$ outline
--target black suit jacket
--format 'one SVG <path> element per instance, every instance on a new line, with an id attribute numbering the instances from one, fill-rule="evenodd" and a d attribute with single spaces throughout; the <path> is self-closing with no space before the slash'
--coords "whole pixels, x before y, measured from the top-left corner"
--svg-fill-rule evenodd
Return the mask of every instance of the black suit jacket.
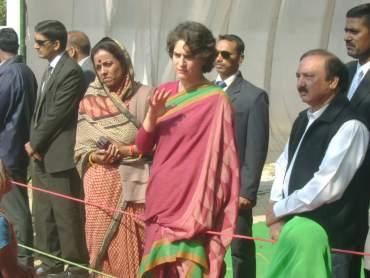
<path id="1" fill-rule="evenodd" d="M 368 71 L 366 75 L 363 78 L 361 82 L 356 90 L 354 95 L 351 99 L 350 102 L 357 112 L 366 122 L 368 129 L 370 126 L 370 71 Z M 347 68 L 349 73 L 349 80 L 351 81 L 353 78 L 356 72 L 357 68 L 357 61 L 353 61 L 347 64 Z"/>
<path id="2" fill-rule="evenodd" d="M 352 181 L 352 182 L 357 184 L 361 189 L 361 194 L 358 201 L 358 214 L 356 217 L 360 223 L 360 236 L 358 237 L 361 245 L 365 242 L 366 234 L 368 230 L 368 212 L 370 197 L 370 150 L 368 149 L 367 153 L 361 166 L 356 173 Z M 354 94 L 350 101 L 350 103 L 354 110 L 358 115 L 366 124 L 368 129 L 370 129 L 370 71 L 368 71 L 361 81 Z M 350 82 L 353 78 L 357 69 L 357 61 L 352 61 L 346 65 L 348 70 L 349 76 Z M 362 247 L 358 250 L 363 250 Z"/>
<path id="3" fill-rule="evenodd" d="M 247 198 L 252 201 L 256 201 L 261 176 L 267 153 L 269 136 L 269 105 L 267 93 L 244 79 L 240 72 L 236 78 L 226 91 L 228 94 L 235 110 L 235 132 L 237 148 L 240 161 L 240 175 L 241 181 L 240 196 Z"/>
<path id="4" fill-rule="evenodd" d="M 53 173 L 67 170 L 75 167 L 73 158 L 76 132 L 77 116 L 79 103 L 86 89 L 83 74 L 79 65 L 65 53 L 64 53 L 54 69 L 51 76 L 44 89 L 45 93 L 43 97 L 38 96 L 36 107 L 32 120 L 31 128 L 30 143 L 33 149 L 42 155 L 46 172 Z"/>

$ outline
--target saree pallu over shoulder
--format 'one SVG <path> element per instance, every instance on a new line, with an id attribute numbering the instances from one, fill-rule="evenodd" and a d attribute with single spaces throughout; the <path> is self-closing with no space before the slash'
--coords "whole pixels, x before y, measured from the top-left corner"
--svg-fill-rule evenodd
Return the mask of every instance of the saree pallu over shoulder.
<path id="1" fill-rule="evenodd" d="M 156 136 L 156 152 L 147 194 L 147 208 L 145 216 L 147 226 L 144 256 L 141 264 L 140 273 L 141 277 L 149 277 L 159 268 L 165 264 L 183 260 L 192 262 L 186 269 L 185 277 L 219 277 L 222 269 L 224 254 L 231 241 L 231 237 L 207 235 L 206 231 L 215 231 L 227 234 L 233 233 L 235 226 L 237 214 L 239 190 L 239 166 L 234 139 L 232 110 L 228 99 L 218 87 L 210 85 L 205 85 L 186 93 L 174 93 L 168 101 L 169 111 L 160 119 Z M 175 88 L 176 84 L 170 83 L 163 87 Z M 187 276 L 194 271 L 199 274 L 195 276 Z"/>
<path id="2" fill-rule="evenodd" d="M 140 122 L 145 116 L 147 105 L 147 99 L 152 90 L 148 87 L 140 85 L 135 86 L 134 94 L 128 102 L 128 108 L 118 96 L 112 95 L 102 85 L 98 79 L 90 85 L 80 105 L 75 152 L 75 160 L 78 169 L 83 179 L 85 194 L 85 200 L 94 203 L 98 203 L 103 206 L 123 210 L 132 214 L 142 214 L 144 210 L 145 192 L 149 174 L 149 162 L 138 159 L 129 165 L 104 165 L 94 164 L 89 167 L 88 163 L 90 153 L 97 150 L 96 142 L 102 135 L 119 143 L 128 145 L 134 143 L 138 126 L 127 117 L 128 112 Z M 92 206 L 87 206 L 85 228 L 86 238 L 90 259 L 90 266 L 118 277 L 136 277 L 143 250 L 143 223 L 139 220 L 128 217 L 119 212 L 112 213 Z"/>

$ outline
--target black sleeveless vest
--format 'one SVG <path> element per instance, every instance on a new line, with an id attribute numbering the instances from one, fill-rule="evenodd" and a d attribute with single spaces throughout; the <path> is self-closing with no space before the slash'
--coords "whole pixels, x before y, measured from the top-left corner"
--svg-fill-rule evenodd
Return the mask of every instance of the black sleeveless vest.
<path id="1" fill-rule="evenodd" d="M 347 121 L 357 118 L 351 109 L 349 102 L 345 96 L 337 95 L 331 102 L 324 112 L 308 129 L 303 139 L 295 160 L 291 173 L 288 190 L 289 195 L 296 190 L 301 188 L 313 177 L 314 173 L 318 170 L 330 142 L 341 126 Z M 345 191 L 341 199 L 329 204 L 326 204 L 312 211 L 298 214 L 314 220 L 318 222 L 327 232 L 330 244 L 334 248 L 351 248 L 353 244 L 353 239 L 359 222 L 355 220 L 356 216 L 356 197 L 359 193 L 359 187 L 351 182 Z M 288 165 L 289 165 L 302 136 L 308 124 L 307 114 L 307 110 L 301 112 L 292 127 L 288 149 Z M 336 146 L 340 149 L 342 146 Z"/>

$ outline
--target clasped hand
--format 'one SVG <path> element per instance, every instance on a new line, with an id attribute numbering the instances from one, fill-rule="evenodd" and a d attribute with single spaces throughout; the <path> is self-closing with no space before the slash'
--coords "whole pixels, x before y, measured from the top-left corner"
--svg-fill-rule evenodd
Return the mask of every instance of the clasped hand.
<path id="1" fill-rule="evenodd" d="M 118 146 L 116 144 L 110 143 L 106 149 L 99 149 L 95 151 L 91 154 L 91 158 L 92 162 L 99 164 L 113 164 L 120 160 L 123 156 L 120 154 Z"/>

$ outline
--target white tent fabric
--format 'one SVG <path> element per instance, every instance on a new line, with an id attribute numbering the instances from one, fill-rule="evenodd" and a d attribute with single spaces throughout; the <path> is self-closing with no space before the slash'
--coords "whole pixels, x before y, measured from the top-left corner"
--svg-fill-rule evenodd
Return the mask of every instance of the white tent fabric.
<path id="1" fill-rule="evenodd" d="M 81 30 L 87 33 L 93 45 L 104 36 L 110 36 L 125 44 L 132 57 L 137 79 L 147 84 L 155 86 L 162 82 L 175 78 L 166 49 L 166 36 L 178 23 L 187 20 L 199 21 L 210 28 L 215 36 L 226 33 L 238 34 L 246 44 L 246 59 L 241 68 L 244 77 L 256 85 L 266 89 L 270 98 L 270 108 L 271 134 L 268 160 L 273 162 L 280 153 L 288 137 L 293 120 L 305 106 L 300 100 L 295 88 L 295 73 L 300 55 L 307 50 L 315 48 L 325 48 L 335 53 L 344 61 L 348 61 L 343 40 L 345 13 L 349 8 L 367 1 L 344 0 L 186 0 L 27 0 L 27 55 L 28 63 L 39 78 L 46 65 L 37 56 L 33 48 L 33 30 L 36 23 L 46 19 L 57 19 L 64 23 L 68 30 Z M 214 71 L 209 77 L 214 78 Z"/>

